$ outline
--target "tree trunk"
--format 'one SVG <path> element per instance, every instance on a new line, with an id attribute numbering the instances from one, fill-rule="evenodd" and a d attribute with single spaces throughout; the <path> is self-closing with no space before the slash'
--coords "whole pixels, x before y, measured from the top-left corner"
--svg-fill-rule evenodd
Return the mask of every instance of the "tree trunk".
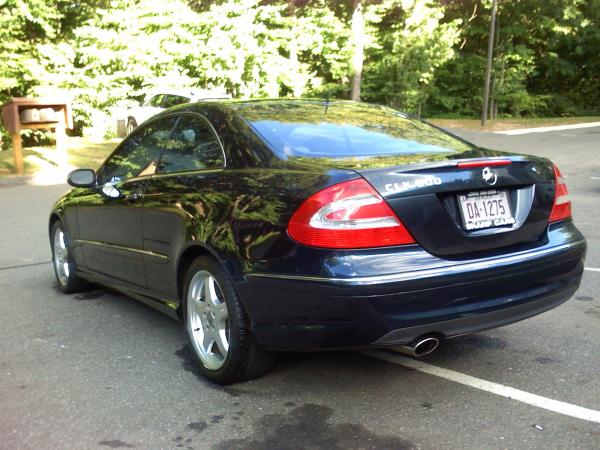
<path id="1" fill-rule="evenodd" d="M 304 80 L 301 71 L 298 57 L 297 34 L 296 26 L 295 22 L 296 8 L 294 0 L 288 0 L 288 13 L 292 20 L 291 34 L 289 48 L 290 54 L 289 58 L 290 62 L 290 76 L 292 87 L 292 95 L 295 97 L 301 97 L 304 92 Z"/>
<path id="2" fill-rule="evenodd" d="M 496 92 L 495 93 L 496 83 L 496 75 L 494 71 L 492 71 L 491 79 L 490 92 L 490 119 L 494 120 L 496 117 L 495 108 L 496 110 L 496 96 L 495 98 Z"/>
<path id="3" fill-rule="evenodd" d="M 498 94 L 504 75 L 503 62 L 502 63 L 502 68 L 500 78 L 500 85 L 498 82 L 496 72 L 497 66 L 493 68 L 492 90 L 491 111 L 491 117 L 494 121 L 497 117 L 498 109 L 498 103 L 497 98 Z M 500 32 L 500 21 L 498 17 L 496 19 L 495 42 L 495 51 L 498 60 L 503 61 L 503 55 L 500 52 L 500 38 L 499 40 Z"/>
<path id="4" fill-rule="evenodd" d="M 365 27 L 363 14 L 361 0 L 356 0 L 354 11 L 352 17 L 352 24 L 351 28 L 352 32 L 353 47 L 352 66 L 351 65 L 352 73 L 351 99 L 355 101 L 360 101 L 361 97 L 361 86 L 364 57 L 365 35 Z"/>
<path id="5" fill-rule="evenodd" d="M 497 12 L 497 0 L 493 0 L 492 5 L 490 25 L 489 31 L 488 44 L 487 58 L 485 74 L 485 82 L 483 98 L 481 121 L 481 125 L 484 127 L 488 118 L 489 100 L 491 72 L 493 59 L 494 41 L 495 23 Z"/>
<path id="6" fill-rule="evenodd" d="M 505 72 L 505 60 L 502 54 L 500 54 L 500 62 L 501 60 L 499 77 L 495 85 L 495 110 L 496 117 L 499 108 L 498 103 L 498 97 L 502 94 L 504 82 Z"/>

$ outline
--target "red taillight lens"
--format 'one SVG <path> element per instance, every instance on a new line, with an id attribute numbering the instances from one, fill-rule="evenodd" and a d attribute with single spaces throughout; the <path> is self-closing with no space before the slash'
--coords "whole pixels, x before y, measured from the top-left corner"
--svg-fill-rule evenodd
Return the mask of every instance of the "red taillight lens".
<path id="1" fill-rule="evenodd" d="M 549 221 L 554 222 L 570 218 L 572 214 L 571 209 L 571 202 L 568 196 L 568 190 L 564 178 L 556 165 L 554 165 L 555 181 L 556 182 L 555 195 L 553 208 L 551 213 Z"/>
<path id="2" fill-rule="evenodd" d="M 288 225 L 288 232 L 291 238 L 301 244 L 317 247 L 343 249 L 366 248 L 412 244 L 416 242 L 382 197 L 363 179 L 356 179 L 332 186 L 313 195 L 305 201 L 293 215 Z"/>

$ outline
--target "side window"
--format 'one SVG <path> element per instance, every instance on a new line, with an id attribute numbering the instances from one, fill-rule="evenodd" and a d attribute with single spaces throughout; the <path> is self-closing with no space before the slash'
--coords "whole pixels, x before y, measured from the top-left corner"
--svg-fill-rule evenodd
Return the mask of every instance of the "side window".
<path id="1" fill-rule="evenodd" d="M 110 157 L 101 170 L 101 183 L 121 181 L 136 176 L 153 175 L 156 171 L 161 153 L 172 144 L 170 137 L 176 121 L 176 117 L 168 117 L 151 123 L 137 130 L 123 141 L 118 151 Z"/>
<path id="2" fill-rule="evenodd" d="M 169 108 L 178 105 L 182 104 L 187 103 L 191 100 L 190 99 L 182 96 L 174 95 L 165 95 L 165 97 L 163 105 L 164 108 Z"/>
<path id="3" fill-rule="evenodd" d="M 225 163 L 222 150 L 217 138 L 206 120 L 200 117 L 194 116 L 183 116 L 178 123 L 176 128 L 172 136 L 172 142 L 168 149 L 164 152 L 160 162 L 159 173 L 170 173 L 188 171 L 211 168 L 219 168 L 223 167 Z"/>

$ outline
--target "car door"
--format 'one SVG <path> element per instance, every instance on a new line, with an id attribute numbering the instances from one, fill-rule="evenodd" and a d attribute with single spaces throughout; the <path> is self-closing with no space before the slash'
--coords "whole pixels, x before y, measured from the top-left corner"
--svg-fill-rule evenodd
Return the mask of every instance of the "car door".
<path id="1" fill-rule="evenodd" d="M 149 180 L 146 190 L 143 214 L 144 246 L 145 253 L 144 258 L 149 290 L 173 299 L 177 298 L 176 266 L 181 249 L 185 246 L 188 238 L 191 234 L 202 235 L 197 229 L 213 226 L 216 222 L 212 215 L 226 212 L 220 206 L 224 196 L 228 196 L 226 187 L 219 186 L 220 174 L 225 166 L 225 154 L 219 138 L 210 123 L 201 115 L 192 113 L 181 116 L 172 135 L 172 142 L 162 155 L 157 173 Z M 161 259 L 149 255 L 162 255 Z"/>
<path id="2" fill-rule="evenodd" d="M 142 209 L 146 183 L 156 171 L 158 160 L 169 138 L 176 121 L 175 117 L 157 119 L 138 129 L 123 141 L 98 171 L 98 183 L 96 188 L 90 191 L 89 195 L 81 201 L 77 211 L 80 239 L 87 269 L 142 287 L 147 285 L 143 263 Z"/>

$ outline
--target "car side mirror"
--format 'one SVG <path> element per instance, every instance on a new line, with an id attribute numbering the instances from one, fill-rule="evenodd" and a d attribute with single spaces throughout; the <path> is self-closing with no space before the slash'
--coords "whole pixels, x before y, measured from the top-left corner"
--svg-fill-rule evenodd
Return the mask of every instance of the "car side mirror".
<path id="1" fill-rule="evenodd" d="M 68 184 L 75 187 L 91 187 L 95 186 L 96 182 L 96 175 L 93 169 L 78 169 L 69 173 L 67 180 Z"/>

